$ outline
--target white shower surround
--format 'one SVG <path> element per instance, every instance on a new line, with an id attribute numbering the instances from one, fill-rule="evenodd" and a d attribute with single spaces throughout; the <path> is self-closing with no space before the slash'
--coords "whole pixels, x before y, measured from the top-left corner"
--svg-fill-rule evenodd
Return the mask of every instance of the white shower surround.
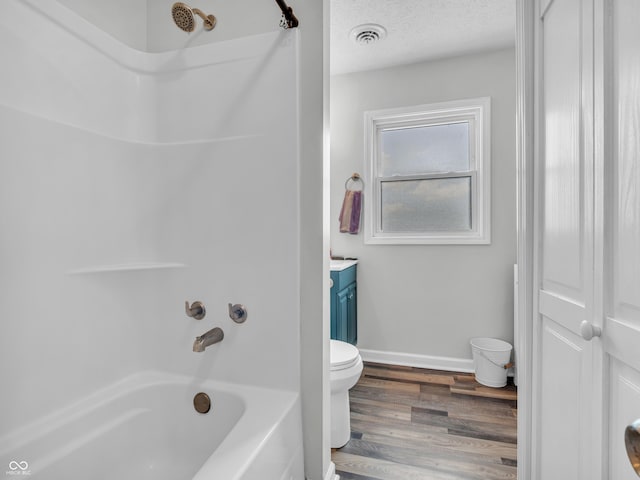
<path id="1" fill-rule="evenodd" d="M 6 388 L 0 416 L 0 437 L 6 441 L 14 432 L 131 375 L 149 371 L 295 392 L 300 391 L 298 139 L 297 31 L 282 31 L 160 53 L 146 53 L 128 47 L 56 2 L 4 0 L 0 5 L 0 62 L 4 66 L 0 91 L 0 318 L 0 380 Z M 224 328 L 225 340 L 201 353 L 191 352 L 194 337 L 216 326 Z M 185 317 L 184 300 L 205 302 L 208 314 L 202 322 Z M 227 317 L 227 302 L 246 304 L 250 318 L 241 326 Z"/>

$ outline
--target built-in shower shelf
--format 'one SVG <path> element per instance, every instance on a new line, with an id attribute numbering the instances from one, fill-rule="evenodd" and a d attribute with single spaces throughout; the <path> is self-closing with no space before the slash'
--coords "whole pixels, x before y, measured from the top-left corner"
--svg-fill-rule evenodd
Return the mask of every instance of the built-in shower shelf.
<path id="1" fill-rule="evenodd" d="M 131 263 L 107 265 L 99 265 L 85 268 L 73 269 L 66 272 L 67 275 L 79 275 L 104 273 L 123 272 L 129 272 L 151 270 L 185 268 L 188 266 L 182 263 L 160 262 L 155 263 Z"/>

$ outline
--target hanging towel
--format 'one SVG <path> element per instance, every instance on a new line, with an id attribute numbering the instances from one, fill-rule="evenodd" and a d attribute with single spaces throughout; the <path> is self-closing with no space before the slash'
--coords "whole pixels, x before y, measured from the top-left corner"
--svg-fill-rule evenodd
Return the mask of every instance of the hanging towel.
<path id="1" fill-rule="evenodd" d="M 346 190 L 339 218 L 340 226 L 340 232 L 343 233 L 357 234 L 359 231 L 361 210 L 362 198 L 362 191 L 356 191 Z"/>
<path id="2" fill-rule="evenodd" d="M 356 234 L 359 232 L 360 220 L 361 209 L 362 191 L 354 191 L 353 194 L 351 214 L 350 220 L 349 233 L 352 234 Z"/>
<path id="3" fill-rule="evenodd" d="M 355 192 L 350 190 L 346 190 L 339 218 L 340 226 L 340 233 L 348 233 L 350 228 L 352 208 L 353 204 L 353 196 Z"/>

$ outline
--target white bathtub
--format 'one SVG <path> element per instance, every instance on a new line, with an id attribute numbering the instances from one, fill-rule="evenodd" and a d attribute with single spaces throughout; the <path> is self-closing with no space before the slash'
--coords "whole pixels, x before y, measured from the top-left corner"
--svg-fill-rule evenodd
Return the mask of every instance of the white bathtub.
<path id="1" fill-rule="evenodd" d="M 303 479 L 302 442 L 300 431 L 300 401 L 297 393 L 210 381 L 193 380 L 187 377 L 151 372 L 129 377 L 58 412 L 0 438 L 0 455 L 7 478 L 30 478 L 48 480 L 187 480 L 293 480 Z M 196 413 L 192 398 L 199 392 L 207 393 L 211 399 L 211 410 L 205 414 Z"/>

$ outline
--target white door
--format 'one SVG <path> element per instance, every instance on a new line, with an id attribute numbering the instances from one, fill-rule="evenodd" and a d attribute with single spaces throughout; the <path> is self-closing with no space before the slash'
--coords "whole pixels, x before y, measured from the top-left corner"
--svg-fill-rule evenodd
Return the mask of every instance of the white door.
<path id="1" fill-rule="evenodd" d="M 540 0 L 537 33 L 537 146 L 535 279 L 537 302 L 534 330 L 532 480 L 629 480 L 637 478 L 625 454 L 624 427 L 640 415 L 640 1 L 636 0 Z"/>
<path id="2" fill-rule="evenodd" d="M 604 315 L 603 341 L 607 382 L 604 387 L 605 395 L 606 422 L 605 433 L 608 437 L 606 452 L 608 460 L 604 466 L 610 480 L 638 480 L 627 458 L 624 446 L 624 428 L 631 422 L 640 417 L 640 0 L 607 0 L 605 7 L 605 42 L 603 72 L 605 99 L 612 107 L 604 110 L 605 137 L 604 164 L 606 169 L 605 208 L 604 222 L 606 235 L 605 262 Z"/>
<path id="3" fill-rule="evenodd" d="M 591 122 L 593 82 L 592 66 L 589 60 L 593 55 L 590 34 L 591 1 L 573 0 L 540 1 L 538 82 L 539 88 L 538 175 L 536 186 L 538 193 L 538 205 L 536 231 L 536 257 L 538 309 L 534 331 L 534 409 L 533 480 L 600 480 L 594 460 L 594 437 L 590 429 L 595 407 L 594 396 L 600 376 L 593 366 L 598 361 L 597 342 L 585 340 L 581 334 L 582 321 L 594 322 L 594 210 L 593 191 L 594 173 L 593 136 L 588 134 Z"/>

